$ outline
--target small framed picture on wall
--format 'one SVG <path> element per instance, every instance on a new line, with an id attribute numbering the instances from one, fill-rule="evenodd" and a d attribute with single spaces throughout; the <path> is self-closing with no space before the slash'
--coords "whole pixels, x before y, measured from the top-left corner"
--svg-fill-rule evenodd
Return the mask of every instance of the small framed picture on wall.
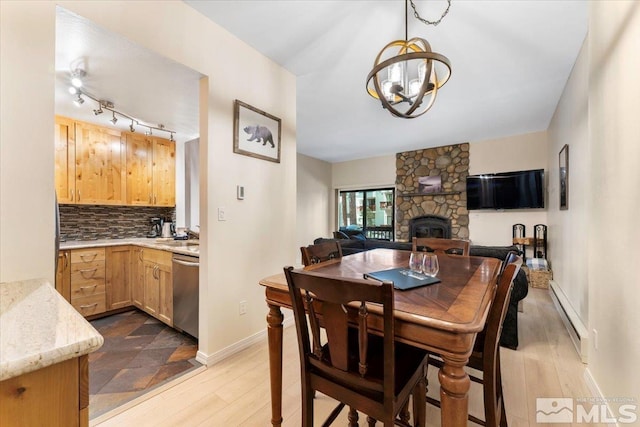
<path id="1" fill-rule="evenodd" d="M 568 210 L 569 184 L 569 147 L 566 143 L 559 153 L 559 182 L 560 186 L 559 197 L 559 202 L 560 210 Z"/>
<path id="2" fill-rule="evenodd" d="M 281 139 L 281 120 L 270 114 L 238 100 L 234 101 L 234 152 L 240 154 L 273 162 L 280 163 Z"/>

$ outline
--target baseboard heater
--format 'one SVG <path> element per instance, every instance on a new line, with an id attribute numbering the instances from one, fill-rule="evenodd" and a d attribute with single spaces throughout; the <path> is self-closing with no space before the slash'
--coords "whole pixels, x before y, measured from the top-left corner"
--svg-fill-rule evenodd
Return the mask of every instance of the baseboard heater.
<path id="1" fill-rule="evenodd" d="M 568 300 L 554 280 L 550 280 L 550 293 L 555 306 L 559 312 L 576 350 L 580 356 L 583 363 L 588 363 L 589 341 L 589 337 L 587 329 L 582 323 L 577 314 L 570 305 Z"/>

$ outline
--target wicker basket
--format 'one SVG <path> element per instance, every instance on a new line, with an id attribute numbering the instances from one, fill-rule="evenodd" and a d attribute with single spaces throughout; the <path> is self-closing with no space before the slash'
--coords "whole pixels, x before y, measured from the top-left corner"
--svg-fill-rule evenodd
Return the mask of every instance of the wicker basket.
<path id="1" fill-rule="evenodd" d="M 549 289 L 549 282 L 552 278 L 552 270 L 537 270 L 525 269 L 530 286 L 534 288 L 538 288 Z"/>

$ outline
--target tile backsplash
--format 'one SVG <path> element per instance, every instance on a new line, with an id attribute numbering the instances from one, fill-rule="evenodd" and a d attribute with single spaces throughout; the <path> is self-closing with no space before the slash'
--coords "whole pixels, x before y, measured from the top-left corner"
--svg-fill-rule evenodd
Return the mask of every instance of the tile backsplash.
<path id="1" fill-rule="evenodd" d="M 151 229 L 150 217 L 170 218 L 175 223 L 175 207 L 145 207 L 90 205 L 60 205 L 60 229 L 62 241 L 79 240 L 116 239 L 127 238 L 146 237 Z"/>

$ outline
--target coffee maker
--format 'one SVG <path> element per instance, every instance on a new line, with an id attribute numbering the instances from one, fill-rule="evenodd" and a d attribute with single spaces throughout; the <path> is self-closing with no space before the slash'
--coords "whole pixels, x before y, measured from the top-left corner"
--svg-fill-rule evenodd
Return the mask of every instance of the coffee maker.
<path id="1" fill-rule="evenodd" d="M 162 234 L 163 222 L 164 222 L 162 218 L 158 217 L 153 217 L 150 219 L 151 225 L 152 223 L 151 229 L 147 236 L 147 237 L 152 238 L 160 237 Z"/>

